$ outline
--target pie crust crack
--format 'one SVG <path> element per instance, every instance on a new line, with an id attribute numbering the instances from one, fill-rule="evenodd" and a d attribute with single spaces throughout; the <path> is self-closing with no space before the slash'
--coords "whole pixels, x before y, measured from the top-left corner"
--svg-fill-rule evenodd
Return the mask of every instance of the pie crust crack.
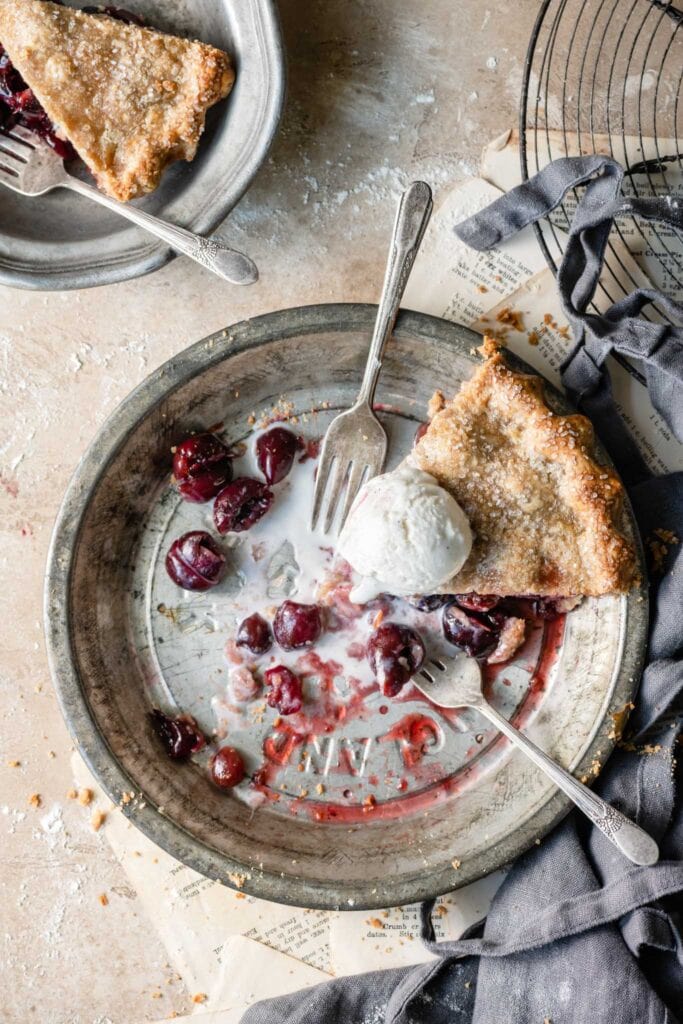
<path id="1" fill-rule="evenodd" d="M 410 458 L 453 494 L 467 515 L 474 533 L 474 546 L 462 570 L 442 588 L 443 592 L 556 597 L 574 595 L 596 596 L 629 591 L 636 579 L 635 548 L 624 534 L 624 488 L 614 471 L 596 461 L 593 427 L 583 415 L 556 415 L 545 402 L 541 378 L 511 370 L 496 342 L 487 337 L 480 351 L 486 361 L 448 403 L 438 391 L 430 403 L 431 422 Z"/>

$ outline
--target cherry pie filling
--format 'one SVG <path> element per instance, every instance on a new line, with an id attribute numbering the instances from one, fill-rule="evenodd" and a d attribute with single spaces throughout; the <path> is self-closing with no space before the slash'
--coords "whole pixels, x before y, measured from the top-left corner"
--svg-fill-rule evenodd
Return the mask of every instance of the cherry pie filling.
<path id="1" fill-rule="evenodd" d="M 46 141 L 63 160 L 71 160 L 77 157 L 76 151 L 68 140 L 61 137 L 57 128 L 49 118 L 34 94 L 14 66 L 0 41 L 0 131 L 10 131 L 17 124 L 33 132 Z M 142 27 L 146 24 L 139 16 L 115 6 L 90 6 L 82 9 L 87 13 L 105 14 L 127 24 L 133 23 Z M 53 0 L 58 4 L 62 0 Z"/>
<path id="2" fill-rule="evenodd" d="M 305 738 L 332 732 L 340 722 L 367 714 L 366 699 L 373 693 L 391 700 L 415 700 L 416 692 L 410 683 L 431 648 L 462 650 L 495 673 L 521 650 L 532 632 L 578 605 L 579 600 L 472 594 L 421 595 L 406 599 L 386 594 L 364 606 L 351 603 L 352 567 L 335 556 L 327 538 L 307 536 L 308 551 L 293 547 L 307 531 L 302 522 L 310 504 L 317 445 L 279 424 L 258 435 L 247 455 L 249 472 L 233 477 L 233 461 L 239 454 L 210 432 L 185 438 L 175 447 L 172 480 L 179 496 L 189 503 L 205 503 L 204 525 L 212 513 L 217 538 L 203 530 L 191 531 L 172 541 L 167 553 L 167 570 L 175 585 L 185 590 L 212 590 L 228 575 L 228 548 L 236 546 L 246 560 L 247 583 L 231 602 L 230 633 L 225 650 L 229 670 L 226 690 L 211 701 L 219 723 L 208 741 L 190 716 L 172 717 L 155 708 L 151 723 L 170 757 L 182 760 L 210 741 L 217 745 L 209 766 L 209 776 L 220 789 L 250 790 L 275 800 L 278 767 Z M 247 711 L 256 707 L 273 708 L 278 738 L 264 741 L 264 762 L 249 773 L 238 748 L 219 745 L 230 740 L 234 723 L 244 726 Z M 277 516 L 283 502 L 301 503 L 288 514 L 286 529 L 296 532 L 290 543 Z M 305 480 L 292 479 L 300 463 L 308 463 Z M 339 679 L 348 688 L 344 698 L 339 694 Z"/>

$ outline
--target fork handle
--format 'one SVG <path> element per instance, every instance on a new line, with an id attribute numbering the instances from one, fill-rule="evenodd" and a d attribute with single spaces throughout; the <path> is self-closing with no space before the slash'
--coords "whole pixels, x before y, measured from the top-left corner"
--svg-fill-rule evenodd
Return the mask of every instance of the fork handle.
<path id="1" fill-rule="evenodd" d="M 66 175 L 62 185 L 95 201 L 120 215 L 161 239 L 177 252 L 187 256 L 224 279 L 235 284 L 249 284 L 258 280 L 258 270 L 252 260 L 244 254 L 228 247 L 212 237 L 206 238 L 157 218 L 133 206 L 118 202 L 80 179 Z"/>
<path id="2" fill-rule="evenodd" d="M 363 380 L 357 404 L 372 404 L 382 363 L 383 354 L 395 322 L 410 272 L 432 211 L 432 195 L 430 187 L 424 181 L 415 181 L 405 190 L 401 198 L 396 217 L 389 256 L 372 339 Z"/>
<path id="3" fill-rule="evenodd" d="M 477 709 L 528 756 L 579 808 L 604 835 L 632 862 L 639 865 L 652 865 L 658 861 L 659 851 L 656 841 L 636 824 L 581 783 L 569 772 L 556 763 L 526 736 L 513 726 L 487 702 L 476 704 Z"/>

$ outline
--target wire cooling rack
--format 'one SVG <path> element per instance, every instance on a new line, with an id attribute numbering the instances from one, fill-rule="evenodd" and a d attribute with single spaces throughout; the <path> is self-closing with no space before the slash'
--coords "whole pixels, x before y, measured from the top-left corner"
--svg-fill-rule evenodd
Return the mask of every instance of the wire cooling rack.
<path id="1" fill-rule="evenodd" d="M 611 154 L 626 167 L 624 190 L 640 196 L 675 193 L 683 197 L 683 101 L 680 96 L 683 79 L 683 9 L 669 0 L 543 0 L 527 52 L 520 116 L 520 152 L 524 180 L 558 156 L 595 152 Z M 623 218 L 612 231 L 596 302 L 599 306 L 610 304 L 646 281 L 679 300 L 683 299 L 683 236 L 673 229 Z M 550 266 L 555 271 L 561 259 L 568 226 L 576 199 L 575 192 L 536 232 Z"/>

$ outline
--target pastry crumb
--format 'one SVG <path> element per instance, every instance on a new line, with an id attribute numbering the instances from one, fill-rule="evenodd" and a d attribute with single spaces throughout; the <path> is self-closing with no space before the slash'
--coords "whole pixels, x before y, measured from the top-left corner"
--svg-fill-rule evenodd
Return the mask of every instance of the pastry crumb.
<path id="1" fill-rule="evenodd" d="M 85 787 L 78 790 L 78 801 L 81 805 L 86 806 L 90 804 L 93 798 L 93 791 L 90 789 Z"/>
<path id="2" fill-rule="evenodd" d="M 40 808 L 42 804 L 42 799 L 40 794 L 36 792 L 30 795 L 28 799 L 29 805 L 36 809 Z"/>
<path id="3" fill-rule="evenodd" d="M 456 858 L 451 861 L 452 866 L 455 870 L 459 870 L 461 866 L 461 862 L 460 860 Z"/>
<path id="4" fill-rule="evenodd" d="M 496 320 L 497 322 L 511 327 L 520 333 L 524 331 L 524 322 L 523 315 L 520 311 L 514 310 L 506 306 L 496 314 Z"/>
<path id="5" fill-rule="evenodd" d="M 233 872 L 227 875 L 228 880 L 238 889 L 240 889 L 244 886 L 245 882 L 251 878 L 250 874 Z"/>
<path id="6" fill-rule="evenodd" d="M 109 901 L 106 893 L 100 893 L 98 897 L 99 903 L 104 907 L 108 905 Z"/>
<path id="7" fill-rule="evenodd" d="M 106 813 L 100 810 L 95 810 L 91 818 L 91 826 L 94 831 L 98 831 L 101 827 L 106 819 Z"/>
<path id="8" fill-rule="evenodd" d="M 193 995 L 192 999 L 193 1003 L 198 1004 L 202 1004 L 207 1001 L 208 997 L 206 993 L 200 992 Z"/>
<path id="9" fill-rule="evenodd" d="M 11 768 L 17 768 L 21 766 L 21 761 L 14 759 L 12 759 L 7 761 L 7 766 Z"/>

